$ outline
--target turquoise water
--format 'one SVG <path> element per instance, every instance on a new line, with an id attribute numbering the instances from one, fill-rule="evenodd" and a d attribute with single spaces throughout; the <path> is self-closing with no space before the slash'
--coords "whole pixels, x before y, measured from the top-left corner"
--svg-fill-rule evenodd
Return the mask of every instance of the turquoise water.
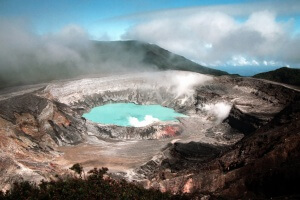
<path id="1" fill-rule="evenodd" d="M 138 127 L 145 126 L 154 122 L 159 121 L 177 121 L 176 117 L 185 117 L 187 116 L 176 112 L 172 109 L 168 108 L 158 105 L 139 105 L 132 103 L 114 103 L 112 104 L 108 104 L 94 108 L 88 113 L 83 114 L 83 117 L 91 121 L 103 124 L 113 124 L 121 126 L 133 126 Z"/>

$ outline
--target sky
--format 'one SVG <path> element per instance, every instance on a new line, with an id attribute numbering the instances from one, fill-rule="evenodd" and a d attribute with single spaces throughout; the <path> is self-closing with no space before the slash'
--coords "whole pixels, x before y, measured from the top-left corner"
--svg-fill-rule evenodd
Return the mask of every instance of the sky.
<path id="1" fill-rule="evenodd" d="M 259 72 L 284 66 L 299 68 L 300 64 L 300 7 L 300 0 L 263 0 L 259 1 L 253 0 L 169 0 L 85 0 L 0 0 L 0 40 L 7 40 L 8 30 L 24 32 L 44 38 L 53 35 L 60 35 L 68 32 L 71 37 L 80 35 L 95 40 L 138 40 L 156 44 L 170 51 L 184 56 L 189 59 L 206 66 L 246 75 L 250 75 Z M 22 34 L 14 34 L 14 37 L 26 37 Z"/>

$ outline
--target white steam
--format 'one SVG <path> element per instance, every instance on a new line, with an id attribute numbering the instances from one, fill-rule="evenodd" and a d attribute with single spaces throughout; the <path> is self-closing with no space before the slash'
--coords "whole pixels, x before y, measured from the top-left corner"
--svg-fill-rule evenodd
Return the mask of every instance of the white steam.
<path id="1" fill-rule="evenodd" d="M 135 117 L 131 117 L 131 116 L 128 118 L 129 124 L 134 127 L 141 127 L 149 125 L 155 122 L 158 122 L 159 120 L 158 118 L 154 118 L 154 117 L 150 115 L 146 115 L 144 118 L 144 120 L 140 121 L 139 120 L 139 119 Z"/>
<path id="2" fill-rule="evenodd" d="M 166 71 L 168 72 L 158 73 L 154 76 L 152 75 L 147 79 L 152 80 L 150 81 L 154 80 L 157 84 L 162 85 L 169 89 L 169 91 L 175 94 L 176 98 L 184 96 L 189 97 L 193 95 L 195 91 L 195 87 L 198 86 L 203 85 L 207 82 L 214 79 L 213 78 L 213 77 L 206 75 L 197 73 L 181 71 Z"/>
<path id="3" fill-rule="evenodd" d="M 184 73 L 180 73 L 172 76 L 171 79 L 172 84 L 176 85 L 175 91 L 177 94 L 177 96 L 180 96 L 184 94 L 189 94 L 193 93 L 194 89 L 194 87 L 198 85 L 202 85 L 205 82 L 212 79 L 213 78 L 205 75 L 199 74 Z"/>
<path id="4" fill-rule="evenodd" d="M 224 102 L 217 102 L 219 103 L 211 104 L 206 104 L 198 108 L 201 110 L 207 112 L 207 114 L 215 118 L 215 122 L 217 123 L 221 123 L 225 118 L 227 118 L 230 112 L 232 105 L 229 104 Z"/>

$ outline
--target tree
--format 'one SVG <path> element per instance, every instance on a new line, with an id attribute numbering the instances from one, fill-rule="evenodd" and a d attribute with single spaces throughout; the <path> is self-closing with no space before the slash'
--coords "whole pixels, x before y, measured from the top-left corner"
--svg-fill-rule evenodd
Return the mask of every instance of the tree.
<path id="1" fill-rule="evenodd" d="M 74 171 L 75 173 L 79 174 L 80 178 L 82 177 L 83 167 L 78 163 L 75 164 L 70 168 L 69 169 Z"/>

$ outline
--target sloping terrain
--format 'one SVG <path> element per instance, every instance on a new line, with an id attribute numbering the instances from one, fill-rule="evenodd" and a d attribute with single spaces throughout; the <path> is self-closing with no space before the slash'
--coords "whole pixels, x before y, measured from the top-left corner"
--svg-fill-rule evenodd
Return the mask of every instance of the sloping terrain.
<path id="1" fill-rule="evenodd" d="M 293 85 L 298 86 L 300 86 L 300 69 L 290 68 L 286 67 L 282 67 L 273 71 L 266 72 L 257 74 L 253 76 L 255 78 L 259 78 L 277 82 Z"/>
<path id="2" fill-rule="evenodd" d="M 3 69 L 0 75 L 0 89 L 5 87 L 48 82 L 48 81 L 55 80 L 78 77 L 86 75 L 92 75 L 99 74 L 106 75 L 120 73 L 130 73 L 146 71 L 169 70 L 182 70 L 214 75 L 224 75 L 229 73 L 222 71 L 204 67 L 185 58 L 176 54 L 170 52 L 156 45 L 137 41 L 115 41 L 111 42 L 89 41 L 84 47 L 78 46 L 71 46 L 72 50 L 76 53 L 76 59 L 72 58 L 65 58 L 61 61 L 43 62 L 35 59 L 36 55 L 26 54 L 27 53 L 22 54 L 22 65 L 17 69 L 9 66 L 1 66 Z"/>
<path id="3" fill-rule="evenodd" d="M 228 73 L 220 70 L 217 70 L 202 66 L 185 58 L 185 57 L 175 54 L 164 49 L 154 44 L 145 43 L 138 41 L 116 41 L 114 42 L 94 42 L 95 50 L 101 59 L 107 62 L 113 63 L 117 61 L 126 65 L 129 66 L 136 55 L 141 55 L 141 63 L 149 66 L 149 68 L 153 67 L 154 69 L 156 68 L 160 70 L 181 70 L 194 72 L 198 72 L 204 74 L 208 74 L 217 76 L 224 75 L 228 75 Z M 122 52 L 122 55 L 119 53 Z M 126 59 L 123 58 L 126 57 Z"/>
<path id="4" fill-rule="evenodd" d="M 157 182 L 153 181 L 152 185 L 165 190 L 177 191 L 179 190 L 199 193 L 226 199 L 245 198 L 277 198 L 279 199 L 287 197 L 294 199 L 299 198 L 299 181 L 300 175 L 299 171 L 300 163 L 300 125 L 299 94 L 286 108 L 275 116 L 267 125 L 263 126 L 234 145 L 222 153 L 206 149 L 196 144 L 189 143 L 185 145 L 176 143 L 169 150 L 172 156 L 162 161 L 159 171 L 154 179 L 158 180 Z M 197 157 L 205 152 L 207 159 L 205 162 Z M 193 152 L 193 154 L 186 155 L 187 152 Z M 216 158 L 211 159 L 214 153 Z"/>
<path id="5" fill-rule="evenodd" d="M 276 101 L 280 101 L 280 104 L 285 104 L 284 109 L 276 114 L 270 121 L 263 123 L 257 119 L 263 120 L 263 115 L 268 113 L 262 107 L 254 108 L 254 104 L 247 104 L 252 101 L 249 99 L 242 103 L 236 103 L 226 121 L 234 127 L 245 133 L 245 137 L 234 145 L 228 148 L 222 149 L 215 147 L 206 145 L 201 142 L 179 143 L 181 141 L 170 146 L 163 154 L 163 158 L 158 163 L 152 173 L 148 174 L 150 181 L 146 184 L 164 190 L 192 192 L 200 193 L 219 198 L 231 199 L 242 198 L 282 198 L 286 197 L 299 198 L 299 185 L 298 181 L 300 177 L 299 169 L 300 165 L 300 96 L 299 92 L 294 91 L 273 85 L 270 83 L 264 83 L 257 92 L 252 91 L 251 93 L 260 96 L 264 99 L 268 93 L 272 99 L 265 99 L 272 104 Z M 238 78 L 236 84 L 243 87 L 249 84 L 250 79 Z M 142 167 L 149 167 L 149 163 Z"/>
<path id="6" fill-rule="evenodd" d="M 0 151 L 0 175 L 1 189 L 8 189 L 13 181 L 20 180 L 38 181 L 42 179 L 54 180 L 57 174 L 64 175 L 72 164 L 80 162 L 86 168 L 108 166 L 118 176 L 142 183 L 146 186 L 174 192 L 198 192 L 204 195 L 229 198 L 264 198 L 293 195 L 297 194 L 295 179 L 299 179 L 299 92 L 281 85 L 250 78 L 222 76 L 216 77 L 180 71 L 141 73 L 119 76 L 111 76 L 68 81 L 61 81 L 34 87 L 34 90 L 25 90 L 21 93 L 14 92 L 0 96 Z M 95 106 L 103 105 L 108 102 L 131 102 L 139 104 L 158 104 L 172 108 L 189 116 L 188 118 L 182 118 L 179 122 L 157 123 L 141 128 L 96 124 L 81 118 L 82 114 Z M 195 84 L 190 87 L 181 87 L 188 80 L 195 80 Z M 224 110 L 224 104 L 232 106 L 228 113 L 220 115 Z M 183 77 L 188 78 L 181 81 Z"/>

